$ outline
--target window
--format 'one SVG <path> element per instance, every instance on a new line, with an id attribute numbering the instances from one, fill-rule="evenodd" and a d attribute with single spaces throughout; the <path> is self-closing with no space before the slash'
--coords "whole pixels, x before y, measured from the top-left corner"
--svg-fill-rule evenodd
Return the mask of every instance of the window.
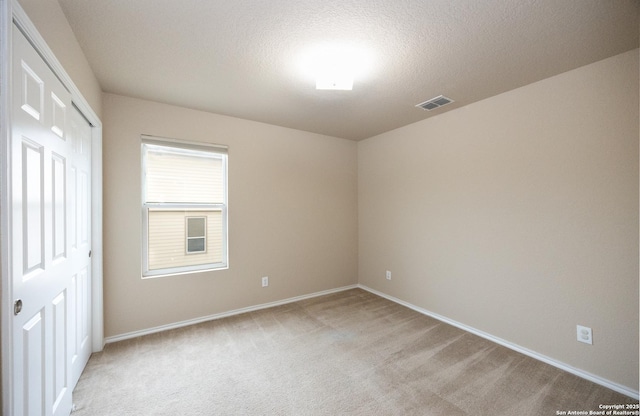
<path id="1" fill-rule="evenodd" d="M 206 217 L 186 217 L 187 224 L 186 225 L 187 234 L 186 239 L 186 254 L 198 253 L 202 253 L 206 252 Z"/>
<path id="2" fill-rule="evenodd" d="M 227 240 L 227 155 L 226 148 L 142 136 L 142 159 L 143 277 L 150 277 L 224 268 L 228 267 Z"/>

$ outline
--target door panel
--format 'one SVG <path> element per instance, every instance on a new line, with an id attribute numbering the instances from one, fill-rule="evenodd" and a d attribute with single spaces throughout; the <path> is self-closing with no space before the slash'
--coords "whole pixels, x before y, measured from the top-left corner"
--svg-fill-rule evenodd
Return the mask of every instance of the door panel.
<path id="1" fill-rule="evenodd" d="M 44 98 L 44 83 L 28 65 L 24 60 L 21 64 L 21 71 L 16 73 L 16 79 L 20 73 L 21 75 L 22 88 L 21 94 L 17 95 L 21 101 L 21 109 L 31 116 L 36 120 L 40 120 L 43 112 Z"/>
<path id="2" fill-rule="evenodd" d="M 22 137 L 22 169 L 20 173 L 23 177 L 22 192 L 23 222 L 23 250 L 25 254 L 23 262 L 23 279 L 28 279 L 31 273 L 44 268 L 44 230 L 43 226 L 44 216 L 44 185 L 43 181 L 44 161 L 44 148 L 24 137 Z"/>
<path id="3" fill-rule="evenodd" d="M 68 358 L 67 341 L 68 335 L 66 326 L 68 319 L 67 315 L 68 305 L 67 300 L 66 289 L 52 300 L 52 322 L 53 366 L 52 383 L 54 402 L 53 406 L 54 410 L 64 401 L 67 391 L 70 387 L 68 383 Z"/>
<path id="4" fill-rule="evenodd" d="M 66 241 L 67 237 L 66 224 L 66 184 L 67 180 L 66 175 L 66 160 L 62 155 L 53 154 L 52 161 L 52 183 L 53 235 L 53 259 L 55 260 L 66 257 Z"/>
<path id="5" fill-rule="evenodd" d="M 22 309 L 13 319 L 13 349 L 14 415 L 69 415 L 72 404 L 72 391 L 90 355 L 90 275 L 90 181 L 91 175 L 90 152 L 91 127 L 71 103 L 71 95 L 14 24 L 13 29 L 13 91 L 11 149 L 12 277 L 13 298 L 22 300 Z"/>
<path id="6" fill-rule="evenodd" d="M 72 332 L 70 341 L 72 373 L 72 385 L 76 384 L 91 354 L 91 308 L 90 259 L 91 219 L 91 126 L 77 109 L 73 107 L 70 114 L 68 137 L 72 151 L 70 160 L 69 199 L 69 209 L 74 214 L 69 216 L 70 220 L 66 228 L 70 236 L 70 258 L 73 277 L 70 290 L 74 293 L 74 300 L 73 304 L 74 312 L 71 321 Z"/>
<path id="7" fill-rule="evenodd" d="M 24 355 L 20 361 L 24 366 L 25 371 L 23 384 L 27 390 L 21 390 L 16 392 L 20 400 L 16 402 L 16 414 L 25 415 L 40 415 L 44 414 L 44 383 L 46 371 L 45 370 L 45 345 L 44 340 L 45 336 L 44 323 L 44 309 L 38 311 L 31 317 L 26 322 L 21 329 L 21 337 L 24 344 L 24 349 L 18 353 L 24 352 Z M 28 396 L 38 397 L 42 398 L 39 400 L 28 400 Z"/>

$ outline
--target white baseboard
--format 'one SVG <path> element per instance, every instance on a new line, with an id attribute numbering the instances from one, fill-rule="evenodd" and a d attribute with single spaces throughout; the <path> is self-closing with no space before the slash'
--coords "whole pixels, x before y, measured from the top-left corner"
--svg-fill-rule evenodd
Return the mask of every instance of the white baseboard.
<path id="1" fill-rule="evenodd" d="M 474 328 L 401 300 L 368 287 L 364 285 L 358 284 L 357 286 L 362 289 L 423 314 L 431 317 L 501 345 L 515 351 L 523 354 L 590 381 L 603 386 L 632 398 L 638 400 L 640 396 L 638 391 L 608 380 L 571 366 L 523 347 Z"/>
<path id="2" fill-rule="evenodd" d="M 187 326 L 209 321 L 259 310 L 273 307 L 308 299 L 357 288 L 359 285 L 351 285 L 338 288 L 290 298 L 282 300 L 233 310 L 221 313 L 169 324 L 142 330 L 130 332 L 105 338 L 105 343 L 112 343 L 155 333 Z"/>

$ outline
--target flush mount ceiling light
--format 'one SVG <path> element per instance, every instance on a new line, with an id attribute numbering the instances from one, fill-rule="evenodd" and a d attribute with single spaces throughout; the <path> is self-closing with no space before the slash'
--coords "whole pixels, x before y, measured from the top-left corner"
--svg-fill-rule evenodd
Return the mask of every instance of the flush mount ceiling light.
<path id="1" fill-rule="evenodd" d="M 316 89 L 323 90 L 353 90 L 353 75 L 348 71 L 332 69 L 330 68 L 316 76 Z"/>
<path id="2" fill-rule="evenodd" d="M 303 57 L 300 64 L 302 72 L 306 76 L 315 80 L 316 89 L 325 90 L 352 90 L 355 79 L 361 80 L 369 71 L 371 59 L 365 49 L 351 46 L 335 45 L 323 44 L 310 49 Z"/>

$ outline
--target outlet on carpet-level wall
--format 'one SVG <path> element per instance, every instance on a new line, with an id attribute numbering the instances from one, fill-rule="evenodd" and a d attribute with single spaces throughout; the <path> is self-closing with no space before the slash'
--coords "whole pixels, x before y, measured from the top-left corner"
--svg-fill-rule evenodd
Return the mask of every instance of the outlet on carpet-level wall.
<path id="1" fill-rule="evenodd" d="M 592 329 L 588 327 L 580 326 L 582 325 L 577 325 L 577 341 L 592 345 L 593 343 Z"/>

